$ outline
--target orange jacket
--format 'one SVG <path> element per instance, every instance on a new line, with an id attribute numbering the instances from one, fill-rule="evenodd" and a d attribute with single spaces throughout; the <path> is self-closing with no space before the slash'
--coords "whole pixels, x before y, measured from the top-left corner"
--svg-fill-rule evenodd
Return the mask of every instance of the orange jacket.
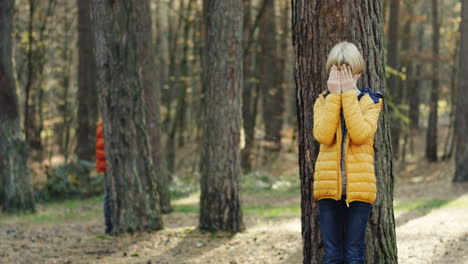
<path id="1" fill-rule="evenodd" d="M 96 131 L 96 168 L 98 172 L 106 172 L 106 159 L 104 145 L 104 137 L 103 124 L 102 120 L 98 123 Z"/>
<path id="2" fill-rule="evenodd" d="M 369 88 L 363 88 L 359 96 L 354 89 L 341 94 L 332 94 L 328 90 L 320 94 L 314 105 L 314 114 L 313 135 L 320 144 L 320 150 L 315 165 L 313 186 L 314 190 L 314 198 L 318 200 L 326 198 L 331 198 L 337 200 L 341 199 L 342 191 L 342 182 L 340 165 L 341 157 L 341 142 L 342 138 L 340 116 L 340 108 L 343 108 L 344 117 L 348 131 L 345 141 L 345 160 L 347 205 L 353 201 L 363 201 L 371 204 L 375 202 L 377 189 L 374 162 L 374 137 L 377 127 L 380 112 L 383 108 L 383 95 L 373 91 Z"/>

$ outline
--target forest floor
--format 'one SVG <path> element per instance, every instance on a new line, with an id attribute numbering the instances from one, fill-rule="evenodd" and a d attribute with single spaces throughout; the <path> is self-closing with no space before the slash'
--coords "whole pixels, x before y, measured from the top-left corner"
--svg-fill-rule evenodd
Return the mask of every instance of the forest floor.
<path id="1" fill-rule="evenodd" d="M 297 168 L 297 153 L 285 153 L 274 165 L 260 171 L 243 176 L 241 193 L 246 231 L 236 234 L 203 232 L 197 229 L 198 219 L 198 192 L 173 200 L 174 212 L 163 216 L 165 229 L 155 232 L 143 232 L 115 236 L 105 235 L 102 206 L 103 198 L 99 197 L 82 200 L 69 200 L 38 205 L 36 214 L 16 216 L 10 215 L 0 215 L 0 264 L 63 263 L 118 263 L 164 264 L 201 263 L 254 264 L 258 263 L 279 264 L 302 263 L 299 178 Z M 447 263 L 468 264 L 468 184 L 451 183 L 454 165 L 453 160 L 435 163 L 428 163 L 409 159 L 404 169 L 396 168 L 394 204 L 399 262 L 405 264 L 443 264 Z"/>
<path id="2" fill-rule="evenodd" d="M 154 263 L 227 263 L 231 264 L 238 263 L 301 263 L 302 257 L 300 213 L 300 199 L 298 187 L 294 184 L 285 189 L 269 190 L 242 193 L 246 231 L 235 235 L 221 233 L 215 234 L 200 231 L 196 228 L 198 221 L 198 193 L 173 201 L 175 212 L 163 216 L 165 228 L 157 232 L 144 232 L 116 236 L 104 235 L 103 230 L 102 197 L 83 200 L 71 200 L 39 205 L 37 214 L 18 216 L 0 216 L 0 263 Z M 468 264 L 468 184 L 451 184 L 445 173 L 453 166 L 452 161 L 445 164 L 418 166 L 418 172 L 425 172 L 425 177 L 415 175 L 409 170 L 401 174 L 396 180 L 395 193 L 395 217 L 396 221 L 399 262 L 404 264 L 443 263 Z"/>

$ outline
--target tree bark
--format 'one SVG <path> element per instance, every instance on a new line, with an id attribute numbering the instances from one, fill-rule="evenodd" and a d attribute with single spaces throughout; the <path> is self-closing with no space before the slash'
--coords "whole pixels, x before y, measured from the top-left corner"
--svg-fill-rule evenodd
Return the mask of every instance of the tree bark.
<path id="1" fill-rule="evenodd" d="M 203 4 L 206 29 L 205 36 L 206 55 L 205 60 L 205 109 L 203 129 L 202 153 L 200 162 L 201 182 L 200 213 L 200 229 L 214 231 L 222 231 L 237 232 L 244 229 L 241 206 L 239 196 L 239 179 L 241 174 L 240 157 L 240 139 L 242 94 L 242 43 L 243 5 L 242 0 L 205 0 Z"/>
<path id="2" fill-rule="evenodd" d="M 465 110 L 468 104 L 468 25 L 468 0 L 462 0 L 462 18 L 460 26 L 461 39 L 460 44 L 459 74 L 456 107 L 455 131 L 456 153 L 456 166 L 454 180 L 455 182 L 468 181 L 468 139 L 466 138 L 468 127 L 468 116 Z"/>
<path id="3" fill-rule="evenodd" d="M 145 62 L 141 58 L 143 51 L 140 36 L 149 32 L 139 32 L 144 21 L 149 21 L 148 13 L 142 11 L 149 6 L 147 1 L 103 0 L 93 0 L 91 5 L 95 42 L 95 50 L 99 96 L 99 105 L 102 115 L 106 142 L 105 146 L 107 169 L 107 175 L 110 186 L 110 202 L 112 227 L 111 234 L 141 230 L 158 230 L 162 228 L 157 181 L 157 171 L 154 164 L 153 147 L 147 122 L 147 106 L 146 101 L 151 99 L 145 86 L 148 82 Z"/>
<path id="4" fill-rule="evenodd" d="M 369 87 L 376 91 L 383 92 L 386 98 L 385 81 L 382 0 L 365 0 L 357 2 L 348 1 L 332 2 L 313 0 L 292 0 L 293 44 L 296 56 L 295 75 L 297 90 L 296 95 L 297 114 L 298 122 L 299 162 L 301 182 L 301 210 L 303 249 L 303 263 L 323 263 L 323 244 L 319 227 L 318 209 L 317 202 L 313 197 L 313 172 L 319 149 L 319 144 L 314 139 L 311 132 L 313 128 L 313 103 L 322 91 L 326 90 L 326 81 L 328 77 L 325 70 L 325 63 L 329 52 L 334 45 L 345 40 L 355 43 L 362 52 L 366 62 L 366 70 L 358 82 L 358 86 Z M 393 194 L 394 180 L 389 120 L 387 105 L 384 104 L 375 138 L 375 168 L 378 192 L 377 199 L 372 208 L 366 236 L 367 245 L 366 249 L 367 263 L 397 263 L 397 251 L 395 231 L 395 222 L 393 210 Z"/>
<path id="5" fill-rule="evenodd" d="M 19 108 L 12 63 L 12 36 L 14 5 L 14 0 L 0 1 L 0 75 L 0 188 L 1 186 L 0 197 L 1 204 L 3 212 L 34 212 L 35 208 L 33 190 L 30 175 L 27 168 L 27 161 L 26 144 L 21 134 L 20 125 Z"/>
<path id="6" fill-rule="evenodd" d="M 75 152 L 78 160 L 94 161 L 95 151 L 95 134 L 98 115 L 97 106 L 96 68 L 96 64 L 93 49 L 94 45 L 90 14 L 90 0 L 77 0 L 78 10 L 78 50 L 79 54 L 78 77 L 78 106 L 77 121 L 78 125 L 76 133 L 77 140 Z"/>

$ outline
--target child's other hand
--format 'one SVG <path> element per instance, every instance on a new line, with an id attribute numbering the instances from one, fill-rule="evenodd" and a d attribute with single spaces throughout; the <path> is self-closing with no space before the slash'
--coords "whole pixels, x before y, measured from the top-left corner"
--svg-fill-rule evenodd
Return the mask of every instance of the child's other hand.
<path id="1" fill-rule="evenodd" d="M 341 92 L 341 87 L 340 80 L 338 76 L 337 66 L 333 65 L 330 70 L 329 78 L 327 82 L 328 90 L 332 93 L 336 94 L 340 94 Z"/>

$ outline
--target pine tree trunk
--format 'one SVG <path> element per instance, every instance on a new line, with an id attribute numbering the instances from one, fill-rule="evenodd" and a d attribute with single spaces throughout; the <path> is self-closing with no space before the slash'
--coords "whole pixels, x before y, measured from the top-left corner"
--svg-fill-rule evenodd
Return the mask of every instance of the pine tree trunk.
<path id="1" fill-rule="evenodd" d="M 400 0 L 391 0 L 390 5 L 389 30 L 388 37 L 387 55 L 388 65 L 395 70 L 400 71 L 399 48 L 400 36 L 399 38 L 400 26 L 399 21 L 401 20 L 400 15 Z M 392 121 L 391 131 L 392 139 L 392 147 L 394 156 L 397 160 L 399 157 L 399 145 L 401 130 L 401 120 L 397 114 L 399 110 L 390 110 Z M 402 102 L 402 93 L 401 82 L 398 75 L 391 74 L 387 81 L 387 86 L 392 102 L 398 108 Z"/>
<path id="2" fill-rule="evenodd" d="M 149 61 L 142 61 L 141 54 L 147 51 L 142 50 L 141 34 L 149 32 L 141 31 L 142 22 L 149 21 L 148 13 L 142 11 L 149 6 L 146 1 L 133 1 L 117 0 L 113 1 L 93 0 L 91 5 L 93 25 L 95 32 L 95 50 L 99 95 L 99 106 L 102 113 L 106 143 L 105 147 L 107 166 L 107 174 L 110 185 L 110 203 L 112 228 L 111 233 L 132 232 L 138 230 L 157 230 L 162 228 L 157 181 L 157 171 L 153 161 L 154 153 L 149 127 L 147 123 L 146 100 L 151 99 L 144 87 L 148 82 L 145 65 Z"/>
<path id="3" fill-rule="evenodd" d="M 242 41 L 243 5 L 242 0 L 204 0 L 204 17 L 206 29 L 205 40 L 206 51 L 205 64 L 205 108 L 203 132 L 202 151 L 200 163 L 201 181 L 200 216 L 200 228 L 205 230 L 238 232 L 244 229 L 241 206 L 239 196 L 239 179 L 241 174 L 240 157 L 240 140 L 242 92 Z"/>
<path id="4" fill-rule="evenodd" d="M 437 152 L 438 152 L 437 144 L 438 138 L 437 128 L 438 122 L 438 111 L 439 89 L 439 50 L 440 28 L 438 20 L 438 4 L 437 0 L 432 0 L 432 12 L 433 34 L 432 38 L 433 44 L 433 57 L 434 59 L 432 63 L 432 78 L 431 83 L 432 83 L 429 106 L 429 115 L 427 132 L 426 137 L 426 148 L 425 153 L 426 159 L 430 162 L 434 162 L 438 160 Z"/>
<path id="5" fill-rule="evenodd" d="M 326 2 L 315 0 L 293 0 L 292 4 L 293 16 L 293 41 L 296 57 L 295 76 L 297 88 L 296 98 L 299 140 L 299 160 L 301 183 L 301 198 L 303 253 L 303 263 L 323 264 L 323 244 L 319 227 L 319 223 L 317 201 L 313 199 L 313 172 L 319 148 L 319 143 L 315 141 L 311 132 L 313 128 L 313 103 L 322 91 L 326 90 L 326 81 L 328 77 L 325 70 L 325 63 L 329 52 L 334 45 L 341 41 L 346 40 L 355 43 L 362 52 L 366 62 L 366 70 L 358 83 L 358 87 L 371 87 L 373 90 L 383 92 L 386 98 L 385 81 L 382 0 L 365 0 L 357 2 L 346 1 L 336 2 Z M 376 201 L 373 205 L 366 235 L 367 246 L 366 253 L 368 264 L 381 263 L 397 264 L 397 251 L 395 231 L 395 222 L 393 210 L 393 186 L 394 181 L 390 135 L 389 119 L 387 105 L 381 114 L 375 139 L 375 168 L 378 192 Z"/>
<path id="6" fill-rule="evenodd" d="M 252 1 L 250 0 L 243 0 L 244 6 L 244 23 L 243 27 L 244 35 L 243 48 L 244 52 L 243 59 L 243 78 L 242 101 L 242 111 L 245 145 L 241 152 L 242 160 L 242 168 L 245 173 L 249 172 L 252 168 L 252 155 L 254 140 L 254 131 L 256 122 L 257 106 L 258 97 L 257 90 L 257 86 L 254 81 L 254 58 L 252 49 L 247 49 L 248 41 L 251 37 L 250 33 L 253 26 L 251 17 Z"/>
<path id="7" fill-rule="evenodd" d="M 35 208 L 33 190 L 30 175 L 27 168 L 27 162 L 26 143 L 22 137 L 20 127 L 20 122 L 18 101 L 13 73 L 12 58 L 12 36 L 14 5 L 14 0 L 0 1 L 0 65 L 0 190 L 0 199 L 3 212 L 34 212 Z"/>
<path id="8" fill-rule="evenodd" d="M 457 95 L 455 125 L 456 163 L 456 167 L 454 180 L 455 182 L 468 181 L 468 140 L 466 136 L 468 128 L 468 116 L 465 110 L 468 104 L 468 29 L 468 0 L 462 0 L 462 18 L 461 25 L 460 57 L 459 61 L 460 65 L 459 70 L 458 88 Z"/>
<path id="9" fill-rule="evenodd" d="M 161 209 L 165 213 L 170 213 L 173 209 L 170 204 L 169 187 L 169 175 L 166 167 L 166 163 L 164 159 L 161 140 L 162 136 L 160 111 L 161 97 L 161 91 L 157 84 L 156 77 L 155 57 L 153 52 L 152 37 L 152 26 L 150 9 L 148 1 L 146 0 L 135 4 L 136 11 L 139 17 L 136 25 L 138 29 L 137 34 L 139 56 L 141 68 L 141 75 L 145 98 L 145 106 L 147 125 L 147 131 L 151 142 L 153 162 L 156 176 Z"/>
<path id="10" fill-rule="evenodd" d="M 94 161 L 95 157 L 95 140 L 96 126 L 98 114 L 97 107 L 96 67 L 93 49 L 93 33 L 91 28 L 90 7 L 90 0 L 77 0 L 78 10 L 78 50 L 79 54 L 78 77 L 78 107 L 77 120 L 78 125 L 76 135 L 77 139 L 75 152 L 78 160 Z"/>
<path id="11" fill-rule="evenodd" d="M 258 38 L 260 49 L 258 56 L 258 76 L 261 94 L 262 104 L 262 113 L 265 126 L 265 162 L 275 160 L 281 149 L 281 131 L 283 123 L 284 105 L 284 92 L 281 85 L 281 62 L 278 58 L 277 51 L 275 6 L 275 0 L 264 0 L 266 6 L 265 12 L 260 21 L 259 34 Z"/>

